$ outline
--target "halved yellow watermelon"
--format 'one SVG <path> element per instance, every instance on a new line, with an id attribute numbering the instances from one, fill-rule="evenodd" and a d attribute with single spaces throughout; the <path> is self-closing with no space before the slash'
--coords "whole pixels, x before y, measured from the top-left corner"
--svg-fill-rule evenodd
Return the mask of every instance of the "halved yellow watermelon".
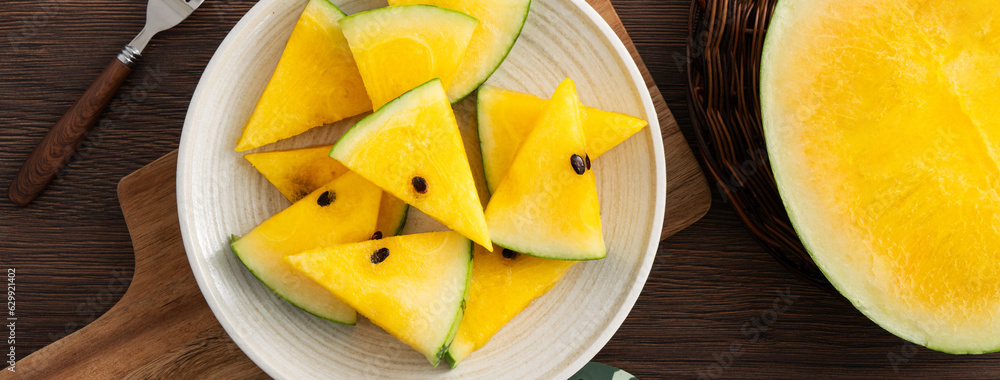
<path id="1" fill-rule="evenodd" d="M 253 153 L 248 154 L 244 157 L 275 186 L 290 202 L 295 202 L 348 171 L 346 167 L 328 155 L 333 145 L 326 145 L 299 149 Z M 405 226 L 409 205 L 384 191 L 380 203 L 376 230 L 385 236 L 397 235 Z"/>
<path id="2" fill-rule="evenodd" d="M 258 101 L 237 145 L 236 151 L 245 151 L 297 135 L 311 129 L 371 110 L 372 106 L 346 40 L 338 23 L 345 15 L 328 0 L 311 0 L 306 6 L 289 39 L 273 75 Z"/>
<path id="3" fill-rule="evenodd" d="M 472 243 L 460 234 L 450 231 L 399 236 L 319 249 L 287 257 L 288 263 L 328 289 L 374 323 L 426 356 L 435 367 L 445 355 L 458 329 L 468 297 L 469 281 L 472 271 Z"/>
<path id="4" fill-rule="evenodd" d="M 477 97 L 477 118 L 486 182 L 490 191 L 494 191 L 506 173 L 518 149 L 536 123 L 549 101 L 535 96 L 484 84 L 479 90 Z M 582 119 L 588 154 L 594 160 L 648 125 L 646 120 L 626 115 L 583 106 Z"/>
<path id="5" fill-rule="evenodd" d="M 375 9 L 353 15 L 341 20 L 346 38 L 356 61 L 372 104 L 376 109 L 407 91 L 435 78 L 441 79 L 443 85 L 447 88 L 458 70 L 470 40 L 479 22 L 472 16 L 449 9 L 426 5 L 405 5 Z"/>
<path id="6" fill-rule="evenodd" d="M 231 245 L 234 252 L 248 269 L 263 283 L 277 294 L 291 303 L 312 314 L 338 323 L 355 324 L 357 313 L 323 287 L 295 270 L 283 260 L 285 256 L 316 248 L 366 240 L 373 236 L 381 190 L 356 174 L 348 172 L 265 221 L 247 234 L 233 241 Z"/>
<path id="7" fill-rule="evenodd" d="M 477 18 L 479 22 L 453 81 L 447 88 L 448 97 L 454 101 L 463 99 L 482 85 L 502 63 L 518 38 L 528 15 L 531 0 L 390 0 L 389 5 L 423 4 L 432 5 L 457 10 Z"/>
<path id="8" fill-rule="evenodd" d="M 457 123 L 440 81 L 434 79 L 404 94 L 357 123 L 334 146 L 329 155 L 400 199 L 479 244 L 491 249 L 490 236 Z"/>
<path id="9" fill-rule="evenodd" d="M 582 127 L 582 108 L 577 97 L 574 83 L 567 78 L 556 90 L 551 100 L 515 156 L 509 170 L 490 200 L 485 215 L 493 242 L 499 246 L 534 256 L 562 260 L 591 260 L 605 257 L 606 249 L 603 238 L 595 179 L 587 153 Z"/>
<path id="10" fill-rule="evenodd" d="M 762 57 L 761 88 L 762 114 L 769 155 L 777 185 L 799 237 L 832 284 L 863 313 L 892 334 L 932 349 L 952 353 L 980 353 L 1000 350 L 1000 156 L 1000 86 L 1000 9 L 995 1 L 838 0 L 784 1 L 777 4 Z"/>
<path id="11" fill-rule="evenodd" d="M 534 300 L 549 291 L 576 261 L 553 260 L 534 257 L 520 254 L 507 250 L 488 251 L 477 245 L 474 252 L 473 269 L 470 294 L 465 313 L 456 336 L 449 349 L 447 358 L 453 367 L 474 351 L 481 348 L 505 325 Z"/>

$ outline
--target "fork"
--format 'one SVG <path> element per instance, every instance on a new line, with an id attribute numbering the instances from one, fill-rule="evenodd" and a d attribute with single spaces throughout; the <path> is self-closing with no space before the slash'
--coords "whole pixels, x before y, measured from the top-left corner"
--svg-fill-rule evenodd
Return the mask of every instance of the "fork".
<path id="1" fill-rule="evenodd" d="M 150 40 L 155 34 L 174 27 L 188 17 L 205 0 L 149 0 L 147 7 L 146 24 L 140 32 L 105 68 L 102 72 L 81 96 L 50 129 L 31 153 L 13 180 L 8 191 L 8 196 L 12 202 L 20 206 L 25 206 L 34 200 L 48 185 L 69 161 L 89 131 L 93 129 L 100 115 L 129 74 L 133 66 Z"/>

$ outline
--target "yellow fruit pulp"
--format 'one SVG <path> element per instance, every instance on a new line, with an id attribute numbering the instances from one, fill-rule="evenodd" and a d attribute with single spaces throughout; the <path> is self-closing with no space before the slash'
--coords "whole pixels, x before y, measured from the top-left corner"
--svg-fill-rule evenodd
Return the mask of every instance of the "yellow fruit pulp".
<path id="1" fill-rule="evenodd" d="M 453 101 L 460 100 L 472 92 L 488 79 L 503 61 L 519 36 L 530 7 L 530 0 L 389 0 L 391 6 L 411 4 L 427 4 L 451 9 L 471 15 L 480 21 L 474 33 L 451 85 L 447 87 L 448 96 Z"/>
<path id="2" fill-rule="evenodd" d="M 500 250 L 489 252 L 477 245 L 474 252 L 473 273 L 469 298 L 465 313 L 457 334 L 449 350 L 449 357 L 455 365 L 474 351 L 483 347 L 499 330 L 533 301 L 547 292 L 559 281 L 575 261 L 552 260 L 518 254 L 511 259 L 503 257 Z"/>
<path id="3" fill-rule="evenodd" d="M 245 151 L 300 134 L 312 128 L 335 122 L 371 110 L 372 106 L 367 94 L 360 74 L 338 23 L 345 15 L 327 0 L 311 0 L 305 8 L 288 41 L 274 73 L 258 101 L 235 150 Z"/>
<path id="4" fill-rule="evenodd" d="M 443 357 L 457 330 L 467 298 L 472 266 L 472 243 L 459 234 L 449 231 L 400 236 L 351 244 L 327 247 L 287 257 L 288 263 L 328 289 L 378 326 L 425 355 L 432 364 L 437 365 Z M 373 255 L 383 249 L 386 255 L 381 262 L 374 262 Z"/>
<path id="5" fill-rule="evenodd" d="M 346 17 L 341 23 L 372 103 L 376 109 L 409 90 L 435 78 L 439 78 L 447 89 L 458 70 L 464 53 L 479 21 L 466 14 L 452 10 L 428 5 L 404 5 L 377 9 Z"/>
<path id="6" fill-rule="evenodd" d="M 327 155 L 333 145 L 289 150 L 251 153 L 244 156 L 255 168 L 291 202 L 295 202 L 319 188 L 329 183 L 348 171 L 347 167 Z"/>
<path id="7" fill-rule="evenodd" d="M 600 209 L 593 170 L 587 169 L 578 174 L 571 163 L 574 155 L 582 159 L 586 154 L 586 146 L 582 129 L 582 108 L 577 97 L 574 83 L 567 78 L 557 89 L 551 100 L 515 156 L 509 170 L 493 195 L 485 211 L 486 220 L 494 243 L 502 247 L 533 256 L 566 260 L 588 260 L 604 258 L 606 252 L 601 228 Z"/>
<path id="8" fill-rule="evenodd" d="M 307 250 L 370 239 L 374 232 L 378 206 L 382 191 L 356 174 L 348 172 L 265 221 L 250 232 L 232 243 L 233 250 L 249 270 L 267 286 L 284 299 L 310 313 L 339 323 L 354 324 L 356 317 L 355 311 L 339 300 L 323 287 L 295 270 L 283 260 L 285 256 L 299 253 Z"/>
<path id="9" fill-rule="evenodd" d="M 457 123 L 440 81 L 435 79 L 406 93 L 359 122 L 335 145 L 329 155 L 403 201 L 413 206 L 448 227 L 491 249 L 490 236 Z M 424 192 L 419 192 L 413 183 L 419 177 L 425 184 Z"/>
<path id="10" fill-rule="evenodd" d="M 487 184 L 491 191 L 495 190 L 506 173 L 517 151 L 536 123 L 549 101 L 532 95 L 485 85 L 478 91 L 477 108 L 478 125 Z M 582 126 L 587 145 L 586 150 L 591 159 L 595 159 L 648 125 L 645 120 L 622 114 L 584 107 L 582 114 L 583 122 Z"/>
<path id="11" fill-rule="evenodd" d="M 348 171 L 345 166 L 328 155 L 333 145 L 326 145 L 299 149 L 253 153 L 248 154 L 244 157 L 253 164 L 255 168 L 291 202 L 296 202 L 304 196 L 325 185 Z M 409 205 L 384 191 L 379 206 L 378 220 L 375 231 L 380 231 L 385 236 L 397 235 L 405 224 Z"/>
<path id="12" fill-rule="evenodd" d="M 1000 7 L 994 1 L 840 0 L 784 1 L 777 7 L 763 57 L 761 95 L 768 148 L 776 179 L 798 234 L 830 281 L 867 316 L 894 334 L 933 349 L 955 353 L 978 353 L 1000 349 L 1000 143 Z"/>

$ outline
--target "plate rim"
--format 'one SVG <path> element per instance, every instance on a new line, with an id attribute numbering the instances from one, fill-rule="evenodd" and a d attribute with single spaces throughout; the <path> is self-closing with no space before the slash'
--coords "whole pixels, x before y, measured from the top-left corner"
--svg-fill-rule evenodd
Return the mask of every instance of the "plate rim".
<path id="1" fill-rule="evenodd" d="M 566 0 L 581 12 L 600 32 L 618 56 L 618 61 L 623 64 L 639 94 L 646 116 L 648 132 L 653 141 L 653 162 L 655 182 L 654 215 L 641 267 L 621 305 L 595 339 L 590 342 L 582 354 L 556 374 L 555 378 L 569 378 L 594 357 L 616 333 L 633 308 L 647 280 L 658 249 L 665 210 L 667 186 L 666 165 L 658 112 L 652 100 L 651 91 L 632 56 L 619 36 L 602 16 L 585 0 Z M 266 357 L 240 335 L 237 321 L 227 318 L 218 294 L 209 282 L 211 274 L 207 264 L 200 261 L 190 236 L 189 211 L 187 207 L 184 176 L 189 164 L 188 159 L 191 136 L 189 124 L 195 124 L 188 116 L 201 104 L 200 99 L 206 90 L 201 83 L 220 70 L 218 57 L 226 52 L 235 41 L 232 37 L 256 26 L 250 22 L 279 0 L 261 0 L 242 16 L 240 20 L 228 33 L 213 55 L 200 77 L 186 113 L 179 144 L 176 174 L 176 196 L 178 220 L 186 255 L 201 293 L 213 314 L 233 341 L 254 363 L 270 376 L 280 379 L 285 374 L 269 362 Z"/>

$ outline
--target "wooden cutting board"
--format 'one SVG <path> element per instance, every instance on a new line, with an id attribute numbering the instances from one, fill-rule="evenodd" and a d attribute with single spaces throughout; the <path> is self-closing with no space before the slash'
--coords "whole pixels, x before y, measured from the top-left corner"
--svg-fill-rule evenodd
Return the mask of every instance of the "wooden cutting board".
<path id="1" fill-rule="evenodd" d="M 17 362 L 17 373 L 0 371 L 0 378 L 61 379 L 68 378 L 102 379 L 113 378 L 229 378 L 250 379 L 267 377 L 232 341 L 215 318 L 200 292 L 187 260 L 180 234 L 176 205 L 175 178 L 177 156 L 175 151 L 124 178 L 119 184 L 118 192 L 122 210 L 133 240 L 136 266 L 132 282 L 120 301 L 105 314 L 82 329 L 53 343 Z M 710 208 L 711 195 L 705 178 L 670 111 L 608 0 L 588 0 L 613 28 L 628 48 L 644 76 L 659 117 L 667 167 L 667 190 L 665 215 L 661 241 L 700 219 Z M 619 334 L 609 344 L 630 339 Z"/>

